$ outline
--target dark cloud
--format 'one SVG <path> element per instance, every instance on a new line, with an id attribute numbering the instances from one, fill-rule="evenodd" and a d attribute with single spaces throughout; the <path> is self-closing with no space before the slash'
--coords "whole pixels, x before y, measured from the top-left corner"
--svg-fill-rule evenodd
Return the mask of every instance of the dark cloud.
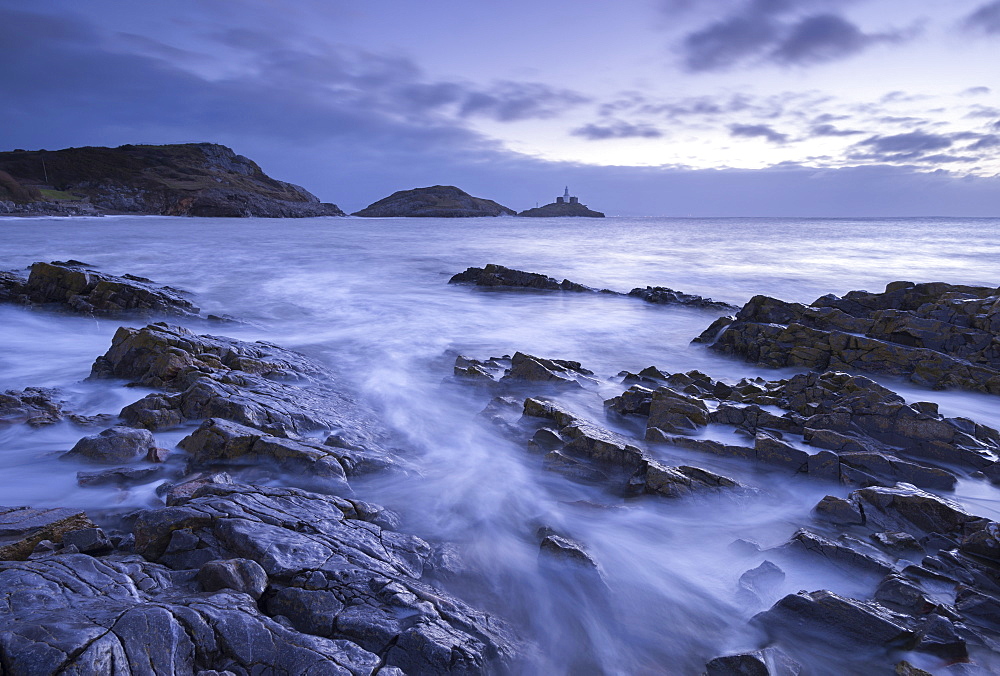
<path id="1" fill-rule="evenodd" d="M 788 139 L 788 135 L 777 131 L 767 125 L 755 125 L 735 124 L 729 126 L 730 135 L 736 137 L 760 137 L 774 143 L 785 143 Z"/>
<path id="2" fill-rule="evenodd" d="M 917 131 L 908 133 L 885 136 L 874 136 L 858 143 L 859 147 L 868 148 L 873 153 L 887 158 L 898 159 L 912 159 L 933 151 L 941 150 L 953 146 L 953 140 L 947 136 Z"/>
<path id="3" fill-rule="evenodd" d="M 966 150 L 974 151 L 983 150 L 1000 147 L 1000 136 L 991 134 L 981 136 L 975 143 L 968 146 Z"/>
<path id="4" fill-rule="evenodd" d="M 995 0 L 981 6 L 972 13 L 965 19 L 964 24 L 967 29 L 975 31 L 979 31 L 995 35 L 1000 34 L 1000 0 Z"/>
<path id="5" fill-rule="evenodd" d="M 993 118 L 1000 117 L 1000 108 L 984 106 L 977 104 L 970 106 L 970 112 L 964 117 L 971 118 Z"/>
<path id="6" fill-rule="evenodd" d="M 856 135 L 864 133 L 864 132 L 856 130 L 846 130 L 840 129 L 830 124 L 822 124 L 813 126 L 810 130 L 810 135 L 814 137 L 835 137 Z"/>
<path id="7" fill-rule="evenodd" d="M 913 30 L 874 34 L 865 33 L 860 27 L 839 15 L 828 12 L 799 16 L 792 13 L 817 2 L 794 3 L 789 0 L 750 0 L 741 4 L 737 10 L 685 36 L 679 46 L 684 66 L 691 72 L 722 70 L 753 61 L 792 65 L 806 65 L 846 58 L 879 43 L 901 42 L 913 36 Z"/>
<path id="8" fill-rule="evenodd" d="M 644 124 L 634 124 L 622 121 L 615 121 L 611 123 L 591 124 L 572 130 L 569 134 L 591 140 L 598 140 L 632 138 L 658 138 L 664 136 L 660 130 L 652 126 Z"/>
<path id="9" fill-rule="evenodd" d="M 471 92 L 466 97 L 460 108 L 460 114 L 464 117 L 477 115 L 489 117 L 498 121 L 507 122 L 528 119 L 542 119 L 554 117 L 570 109 L 591 100 L 587 97 L 569 90 L 552 88 L 547 85 L 534 83 L 503 82 L 488 90 Z"/>

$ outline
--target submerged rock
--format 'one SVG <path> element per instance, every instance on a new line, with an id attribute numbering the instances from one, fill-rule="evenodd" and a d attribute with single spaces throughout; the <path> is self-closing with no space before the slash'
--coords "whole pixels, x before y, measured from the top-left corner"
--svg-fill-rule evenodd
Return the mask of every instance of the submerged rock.
<path id="1" fill-rule="evenodd" d="M 365 217 L 432 217 L 439 218 L 462 217 L 492 217 L 504 215 L 516 215 L 515 211 L 493 201 L 472 196 L 457 187 L 440 185 L 399 191 L 351 215 Z"/>
<path id="2" fill-rule="evenodd" d="M 736 355 L 754 363 L 776 367 L 796 366 L 819 370 L 847 369 L 908 377 L 911 381 L 936 388 L 961 388 L 1000 395 L 1000 289 L 937 283 L 892 282 L 882 294 L 855 290 L 842 297 L 827 295 L 808 305 L 790 303 L 764 296 L 753 297 L 734 317 L 718 321 L 696 339 L 723 353 Z"/>

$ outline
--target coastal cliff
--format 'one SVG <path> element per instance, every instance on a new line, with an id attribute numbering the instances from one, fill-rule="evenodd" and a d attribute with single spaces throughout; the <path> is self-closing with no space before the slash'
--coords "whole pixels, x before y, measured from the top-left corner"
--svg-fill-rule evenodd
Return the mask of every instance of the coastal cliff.
<path id="1" fill-rule="evenodd" d="M 20 215 L 84 215 L 129 214 L 218 217 L 287 217 L 344 216 L 335 204 L 324 203 L 301 187 L 271 178 L 254 162 L 225 146 L 209 143 L 168 145 L 124 145 L 116 148 L 96 147 L 71 148 L 54 151 L 13 151 L 0 153 L 0 213 Z"/>
<path id="2" fill-rule="evenodd" d="M 456 187 L 440 185 L 399 191 L 351 215 L 366 217 L 476 217 L 510 215 L 516 215 L 515 211 L 494 201 L 475 197 Z"/>

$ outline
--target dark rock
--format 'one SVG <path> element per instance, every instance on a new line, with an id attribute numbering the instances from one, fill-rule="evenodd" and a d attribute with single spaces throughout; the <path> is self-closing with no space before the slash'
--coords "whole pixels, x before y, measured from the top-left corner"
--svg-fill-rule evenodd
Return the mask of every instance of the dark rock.
<path id="1" fill-rule="evenodd" d="M 483 268 L 470 267 L 466 270 L 451 277 L 448 283 L 461 284 L 471 284 L 482 287 L 495 288 L 512 288 L 559 291 L 592 292 L 596 290 L 565 279 L 561 282 L 541 274 L 521 271 L 494 264 L 488 264 Z"/>
<path id="2" fill-rule="evenodd" d="M 79 552 L 87 554 L 94 554 L 111 551 L 112 547 L 112 543 L 102 528 L 95 527 L 65 532 L 62 537 L 62 543 L 64 547 L 75 546 Z"/>
<path id="3" fill-rule="evenodd" d="M 696 295 L 683 293 L 666 287 L 652 287 L 648 286 L 644 288 L 633 288 L 627 295 L 640 298 L 650 303 L 676 305 L 717 310 L 732 310 L 739 309 L 731 304 Z"/>
<path id="4" fill-rule="evenodd" d="M 706 676 L 797 676 L 804 671 L 800 665 L 776 647 L 769 647 L 764 649 L 750 652 L 724 656 L 715 658 L 706 664 Z"/>
<path id="5" fill-rule="evenodd" d="M 77 458 L 103 464 L 112 464 L 130 461 L 145 457 L 155 447 L 155 441 L 152 433 L 147 430 L 121 426 L 117 426 L 105 430 L 97 434 L 80 439 L 70 451 L 62 456 L 66 458 Z"/>
<path id="6" fill-rule="evenodd" d="M 814 514 L 836 525 L 860 525 L 864 523 L 864 518 L 859 508 L 855 503 L 833 496 L 826 495 L 814 508 Z"/>
<path id="7" fill-rule="evenodd" d="M 908 484 L 901 484 L 895 487 L 873 487 L 860 489 L 851 493 L 851 499 L 861 507 L 867 526 L 889 530 L 899 530 L 912 533 L 954 533 L 960 531 L 963 525 L 979 519 L 956 504 Z"/>
<path id="8" fill-rule="evenodd" d="M 0 425 L 26 423 L 32 426 L 42 426 L 56 423 L 63 419 L 65 415 L 62 405 L 55 390 L 43 388 L 27 388 L 19 391 L 9 390 L 0 394 Z"/>
<path id="9" fill-rule="evenodd" d="M 336 205 L 323 203 L 302 188 L 267 176 L 256 163 L 224 146 L 209 143 L 166 145 L 124 145 L 117 148 L 87 147 L 48 151 L 0 152 L 0 168 L 25 183 L 45 185 L 49 182 L 41 167 L 47 167 L 47 174 L 58 178 L 55 188 L 78 196 L 81 201 L 66 205 L 49 202 L 34 202 L 20 207 L 19 212 L 65 215 L 102 215 L 106 213 L 124 213 L 224 217 L 304 217 L 345 215 Z"/>
<path id="10" fill-rule="evenodd" d="M 768 596 L 776 592 L 784 581 L 786 576 L 783 570 L 771 561 L 764 560 L 760 565 L 743 573 L 739 579 L 739 586 L 759 598 Z"/>
<path id="11" fill-rule="evenodd" d="M 873 546 L 848 536 L 841 536 L 835 541 L 803 529 L 796 532 L 786 546 L 789 550 L 805 552 L 823 559 L 833 566 L 851 572 L 860 571 L 884 576 L 894 571 L 892 561 Z"/>
<path id="12" fill-rule="evenodd" d="M 604 213 L 591 210 L 584 205 L 577 202 L 555 202 L 549 204 L 519 212 L 517 215 L 525 217 L 605 217 Z"/>
<path id="13" fill-rule="evenodd" d="M 667 433 L 678 433 L 685 434 L 695 432 L 708 424 L 708 410 L 704 402 L 699 399 L 676 392 L 667 387 L 661 387 L 654 392 L 650 401 L 649 416 L 647 424 L 647 439 L 649 428 L 655 428 Z"/>
<path id="14" fill-rule="evenodd" d="M 164 473 L 164 467 L 119 467 L 111 469 L 96 471 L 85 471 L 77 472 L 77 483 L 83 487 L 92 486 L 115 485 L 125 486 L 139 484 L 161 477 Z"/>
<path id="15" fill-rule="evenodd" d="M 511 360 L 511 366 L 508 372 L 500 380 L 504 382 L 538 382 L 571 385 L 579 386 L 581 376 L 593 375 L 593 372 L 583 368 L 579 362 L 564 360 L 553 360 L 541 358 L 519 352 L 515 352 Z"/>
<path id="16" fill-rule="evenodd" d="M 543 537 L 540 543 L 540 555 L 554 561 L 570 562 L 598 572 L 599 566 L 586 550 L 582 544 L 570 538 L 554 533 L 542 533 Z"/>
<path id="17" fill-rule="evenodd" d="M 365 217 L 433 217 L 437 218 L 458 217 L 474 217 L 510 215 L 516 215 L 515 211 L 490 200 L 474 197 L 455 186 L 436 186 L 399 191 L 351 215 Z"/>
<path id="18" fill-rule="evenodd" d="M 191 498 L 195 491 L 205 485 L 212 484 L 234 484 L 232 477 L 224 472 L 197 472 L 174 484 L 162 484 L 157 490 L 158 494 L 166 495 L 165 501 L 168 506 L 175 506 L 182 503 Z"/>
<path id="19" fill-rule="evenodd" d="M 881 294 L 853 291 L 840 298 L 831 295 L 822 297 L 809 306 L 758 296 L 750 300 L 727 325 L 714 324 L 698 339 L 714 349 L 764 365 L 778 367 L 795 366 L 821 370 L 849 369 L 909 377 L 913 382 L 937 388 L 954 387 L 1000 394 L 1000 351 L 995 340 L 1000 330 L 1000 292 L 997 288 L 928 283 L 893 282 Z"/>
<path id="20" fill-rule="evenodd" d="M 24 560 L 42 540 L 61 542 L 64 533 L 81 529 L 95 526 L 83 512 L 67 508 L 47 509 L 35 509 L 28 507 L 0 507 L 0 560 Z"/>
<path id="21" fill-rule="evenodd" d="M 231 559 L 210 561 L 202 565 L 198 572 L 197 580 L 205 590 L 211 592 L 227 589 L 248 594 L 255 600 L 260 598 L 267 587 L 268 581 L 267 575 L 261 566 L 254 561 L 246 559 Z"/>

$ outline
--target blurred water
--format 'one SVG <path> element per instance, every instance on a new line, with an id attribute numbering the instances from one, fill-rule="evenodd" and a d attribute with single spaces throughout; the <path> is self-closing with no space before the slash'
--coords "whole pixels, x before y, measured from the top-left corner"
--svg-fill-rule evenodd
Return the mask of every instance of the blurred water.
<path id="1" fill-rule="evenodd" d="M 359 496 L 400 510 L 408 529 L 422 536 L 456 542 L 488 583 L 455 583 L 464 596 L 520 623 L 539 646 L 534 673 L 698 673 L 707 658 L 752 644 L 745 620 L 786 593 L 824 588 L 865 597 L 874 582 L 812 563 L 781 562 L 788 578 L 768 598 L 753 603 L 735 594 L 737 578 L 766 556 L 734 553 L 728 545 L 741 536 L 773 547 L 810 521 L 809 510 L 825 494 L 845 495 L 844 488 L 689 452 L 653 449 L 667 461 L 700 465 L 765 489 L 761 495 L 736 501 L 725 498 L 630 503 L 541 470 L 539 459 L 482 425 L 476 415 L 489 397 L 444 381 L 451 372 L 450 350 L 478 357 L 524 352 L 579 361 L 603 378 L 653 365 L 667 371 L 701 370 L 717 378 L 788 375 L 735 362 L 688 343 L 720 313 L 649 305 L 636 299 L 594 295 L 491 292 L 446 284 L 449 277 L 467 267 L 495 263 L 625 292 L 636 286 L 665 286 L 739 304 L 760 293 L 801 302 L 854 289 L 879 290 L 896 279 L 997 285 L 998 219 L 367 219 L 247 220 L 109 217 L 90 219 L 0 219 L 0 269 L 22 268 L 37 260 L 79 259 L 113 274 L 130 273 L 189 290 L 205 312 L 232 314 L 249 322 L 225 331 L 238 338 L 273 342 L 320 358 L 374 406 L 423 475 L 376 477 L 356 485 Z M 115 384 L 82 383 L 94 358 L 106 351 L 118 323 L 0 307 L 0 389 L 61 386 L 75 408 L 88 413 L 114 412 L 145 393 Z M 0 430 L 0 504 L 67 505 L 96 508 L 150 504 L 153 490 L 81 489 L 74 484 L 77 467 L 56 458 L 87 431 L 68 424 L 38 431 L 14 426 Z M 602 568 L 608 587 L 559 578 L 539 567 L 535 529 L 544 523 L 585 542 Z M 909 400 L 937 400 L 944 411 L 1000 427 L 1000 408 L 993 397 L 930 390 L 886 380 Z M 956 497 L 976 511 L 992 516 L 1000 493 L 972 479 L 962 482 Z M 580 411 L 601 422 L 601 400 L 625 388 L 607 381 L 571 402 Z M 172 432 L 158 441 L 171 446 L 181 434 Z"/>

